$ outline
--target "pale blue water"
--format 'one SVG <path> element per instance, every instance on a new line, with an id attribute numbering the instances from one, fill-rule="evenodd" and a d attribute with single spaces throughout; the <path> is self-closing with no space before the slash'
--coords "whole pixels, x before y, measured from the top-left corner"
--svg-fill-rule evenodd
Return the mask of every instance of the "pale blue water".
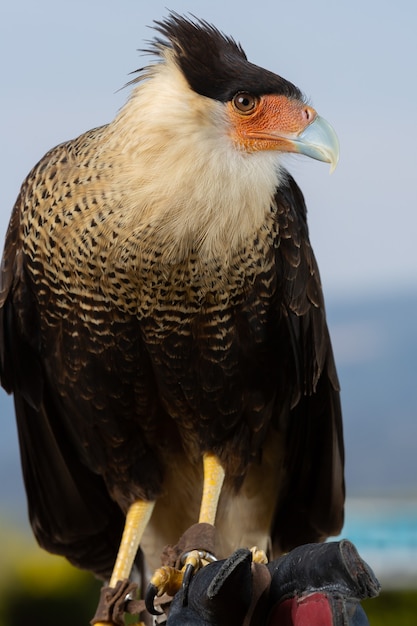
<path id="1" fill-rule="evenodd" d="M 346 522 L 340 537 L 345 537 L 354 543 L 362 557 L 372 567 L 384 587 L 417 587 L 417 498 L 357 498 L 348 500 L 346 508 Z"/>

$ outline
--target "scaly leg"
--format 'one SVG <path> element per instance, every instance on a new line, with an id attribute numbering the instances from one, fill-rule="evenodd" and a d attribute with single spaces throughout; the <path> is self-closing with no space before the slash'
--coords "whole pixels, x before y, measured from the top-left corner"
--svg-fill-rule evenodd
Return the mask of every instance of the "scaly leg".
<path id="1" fill-rule="evenodd" d="M 192 551 L 187 557 L 181 570 L 179 571 L 174 568 L 166 566 L 158 569 L 152 577 L 145 598 L 146 606 L 151 613 L 158 614 L 153 607 L 153 603 L 155 596 L 161 596 L 164 592 L 173 595 L 178 591 L 182 584 L 187 585 L 193 572 L 206 563 L 204 556 L 200 557 L 198 551 Z M 206 453 L 203 458 L 203 468 L 204 472 L 202 497 L 199 518 L 199 523 L 206 523 L 214 525 L 218 506 L 219 499 L 225 475 L 225 472 L 218 459 L 214 454 Z"/>
<path id="2" fill-rule="evenodd" d="M 109 584 L 110 587 L 114 588 L 119 580 L 124 580 L 129 578 L 143 533 L 149 521 L 152 514 L 155 502 L 150 502 L 138 500 L 131 505 L 127 513 L 124 529 L 116 561 Z"/>
<path id="3" fill-rule="evenodd" d="M 203 458 L 204 477 L 203 488 L 203 492 L 200 510 L 199 523 L 206 523 L 214 525 L 220 495 L 224 480 L 225 472 L 218 459 L 214 454 L 206 453 Z"/>
<path id="4" fill-rule="evenodd" d="M 143 533 L 151 517 L 155 502 L 149 502 L 138 500 L 131 505 L 127 513 L 124 529 L 116 560 L 108 587 L 110 587 L 114 589 L 119 581 L 127 580 L 130 575 Z M 96 622 L 94 626 L 108 626 L 108 622 Z"/>

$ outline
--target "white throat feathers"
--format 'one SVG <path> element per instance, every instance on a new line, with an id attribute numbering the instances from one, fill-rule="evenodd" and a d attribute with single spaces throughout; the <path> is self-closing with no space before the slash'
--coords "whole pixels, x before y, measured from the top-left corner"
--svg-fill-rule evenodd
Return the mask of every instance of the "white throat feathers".
<path id="1" fill-rule="evenodd" d="M 247 153 L 233 142 L 224 103 L 199 95 L 192 90 L 175 62 L 172 52 L 168 50 L 164 53 L 164 60 L 150 67 L 135 88 L 129 100 L 112 123 L 107 128 L 107 150 L 123 157 L 117 170 L 118 184 L 126 190 L 119 217 L 125 226 L 126 237 L 131 240 L 136 233 L 139 241 L 145 238 L 162 252 L 166 262 L 175 263 L 193 251 L 204 259 L 223 258 L 228 251 L 234 252 L 254 233 L 260 228 L 271 205 L 276 188 L 286 173 L 280 169 L 279 156 L 276 152 Z"/>

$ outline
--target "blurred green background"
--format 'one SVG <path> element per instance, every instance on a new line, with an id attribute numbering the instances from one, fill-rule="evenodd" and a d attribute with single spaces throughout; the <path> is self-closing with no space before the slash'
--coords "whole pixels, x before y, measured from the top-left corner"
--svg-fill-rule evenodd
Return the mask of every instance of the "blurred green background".
<path id="1" fill-rule="evenodd" d="M 50 555 L 38 547 L 31 536 L 23 530 L 11 526 L 9 522 L 2 519 L 0 529 L 0 626 L 72 626 L 88 626 L 97 606 L 100 584 L 91 574 L 77 570 L 63 558 Z"/>

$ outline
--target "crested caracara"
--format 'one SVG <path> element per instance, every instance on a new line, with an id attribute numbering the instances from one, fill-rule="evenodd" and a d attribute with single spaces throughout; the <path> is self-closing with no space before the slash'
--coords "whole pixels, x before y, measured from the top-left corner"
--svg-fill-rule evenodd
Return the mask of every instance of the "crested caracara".
<path id="1" fill-rule="evenodd" d="M 104 578 L 111 576 L 110 586 L 130 575 L 139 545 L 153 568 L 162 549 L 196 521 L 217 522 L 219 558 L 242 546 L 257 545 L 273 556 L 304 542 L 319 541 L 341 529 L 344 503 L 343 444 L 338 382 L 326 320 L 319 273 L 309 240 L 303 194 L 282 164 L 285 153 L 299 153 L 336 165 L 339 145 L 331 127 L 305 100 L 298 88 L 283 78 L 249 62 L 241 46 L 208 23 L 172 15 L 155 25 L 158 35 L 151 49 L 156 61 L 137 73 L 130 98 L 114 120 L 50 150 L 26 177 L 15 205 L 7 234 L 1 270 L 0 313 L 0 369 L 2 386 L 14 395 L 22 464 L 31 524 L 39 545 Z M 125 540 L 117 556 L 126 519 Z"/>

